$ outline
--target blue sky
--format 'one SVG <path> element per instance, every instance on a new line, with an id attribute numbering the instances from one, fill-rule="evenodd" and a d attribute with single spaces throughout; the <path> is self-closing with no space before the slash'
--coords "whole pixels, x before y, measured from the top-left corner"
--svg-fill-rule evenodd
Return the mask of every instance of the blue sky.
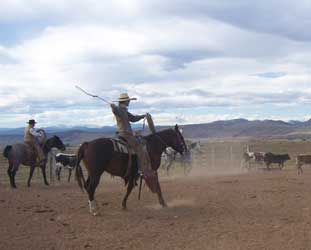
<path id="1" fill-rule="evenodd" d="M 306 0 L 264 0 L 260 1 L 238 0 L 178 1 L 147 0 L 143 1 L 135 0 L 100 1 L 90 0 L 46 0 L 42 1 L 2 0 L 0 4 L 0 127 L 21 127 L 32 117 L 39 122 L 38 126 L 76 125 L 99 126 L 111 125 L 115 123 L 109 106 L 102 102 L 84 95 L 74 87 L 78 85 L 109 100 L 115 100 L 122 91 L 136 97 L 139 101 L 131 103 L 131 111 L 138 114 L 149 112 L 153 115 L 156 124 L 201 123 L 224 119 L 244 118 L 255 119 L 305 120 L 310 118 L 311 96 L 311 34 L 308 29 L 311 24 L 311 2 Z"/>

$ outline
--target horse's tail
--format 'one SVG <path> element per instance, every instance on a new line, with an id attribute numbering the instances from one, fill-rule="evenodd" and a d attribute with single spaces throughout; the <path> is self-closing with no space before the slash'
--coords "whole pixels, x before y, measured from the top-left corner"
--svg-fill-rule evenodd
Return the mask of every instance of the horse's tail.
<path id="1" fill-rule="evenodd" d="M 4 150 L 3 152 L 3 156 L 6 158 L 8 158 L 9 152 L 11 151 L 12 147 L 11 145 L 7 145 Z"/>
<path id="2" fill-rule="evenodd" d="M 80 163 L 84 156 L 84 153 L 89 143 L 85 142 L 79 147 L 77 155 L 77 158 L 75 170 L 75 174 L 79 187 L 83 190 L 84 190 L 85 184 L 85 180 L 82 169 L 80 165 Z"/>

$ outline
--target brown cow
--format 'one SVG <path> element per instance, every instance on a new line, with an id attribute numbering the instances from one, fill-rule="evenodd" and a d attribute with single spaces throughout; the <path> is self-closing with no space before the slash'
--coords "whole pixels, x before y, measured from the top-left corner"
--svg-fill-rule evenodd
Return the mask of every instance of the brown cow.
<path id="1" fill-rule="evenodd" d="M 244 162 L 244 164 L 248 164 L 247 166 L 249 170 L 251 167 L 251 162 L 253 162 L 257 164 L 262 164 L 264 161 L 264 157 L 266 153 L 264 152 L 252 152 L 246 151 L 248 152 L 244 152 L 243 156 Z"/>

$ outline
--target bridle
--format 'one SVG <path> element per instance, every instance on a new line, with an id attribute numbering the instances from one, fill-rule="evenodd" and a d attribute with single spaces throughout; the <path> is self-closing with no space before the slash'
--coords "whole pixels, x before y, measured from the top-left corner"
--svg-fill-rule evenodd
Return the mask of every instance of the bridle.
<path id="1" fill-rule="evenodd" d="M 188 151 L 188 149 L 186 144 L 178 128 L 178 126 L 176 131 L 176 129 L 172 129 L 175 133 L 177 137 L 178 143 L 178 144 L 182 146 L 182 152 L 181 154 L 185 152 L 186 154 Z M 165 150 L 168 147 L 170 147 L 161 137 L 158 133 L 154 133 L 154 134 L 165 147 Z M 145 129 L 146 118 L 145 116 L 143 120 L 143 125 L 142 129 L 143 133 Z M 163 151 L 166 152 L 166 151 L 167 150 Z"/>
<path id="2" fill-rule="evenodd" d="M 178 132 L 173 129 L 174 133 L 175 131 L 176 137 L 177 135 L 178 144 L 182 146 L 182 153 L 189 151 L 187 149 L 187 147 L 184 141 L 179 133 L 180 132 Z M 155 136 L 156 134 L 156 136 L 165 147 L 165 148 L 170 147 L 161 137 L 161 136 L 156 133 Z M 177 152 L 176 149 L 175 151 Z"/>
<path id="3" fill-rule="evenodd" d="M 187 145 L 186 144 L 179 130 L 177 131 L 175 131 L 177 135 L 178 143 L 182 145 L 183 149 L 183 152 L 187 153 L 188 151 Z"/>

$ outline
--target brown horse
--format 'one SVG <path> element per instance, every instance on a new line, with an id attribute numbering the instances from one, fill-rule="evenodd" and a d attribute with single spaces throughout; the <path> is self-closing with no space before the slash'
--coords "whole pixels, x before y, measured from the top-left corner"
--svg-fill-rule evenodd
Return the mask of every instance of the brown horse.
<path id="1" fill-rule="evenodd" d="M 82 182 L 88 194 L 89 200 L 90 212 L 94 215 L 96 215 L 96 203 L 94 197 L 96 188 L 104 171 L 109 173 L 114 176 L 118 176 L 124 179 L 127 186 L 127 191 L 122 203 L 122 207 L 126 210 L 126 202 L 135 184 L 138 177 L 137 172 L 136 156 L 132 155 L 132 171 L 127 179 L 125 178 L 129 156 L 123 153 L 115 152 L 111 139 L 107 138 L 101 138 L 92 141 L 83 143 L 78 150 L 78 158 L 76 168 L 76 175 L 79 186 L 83 189 Z M 160 165 L 161 159 L 161 155 L 166 148 L 170 147 L 182 154 L 188 150 L 183 137 L 179 130 L 177 124 L 174 129 L 167 129 L 144 137 L 151 162 L 151 167 L 155 174 L 156 180 L 155 179 L 156 191 L 160 203 L 164 208 L 166 205 L 162 195 L 160 184 L 159 184 L 157 171 Z M 85 182 L 80 164 L 81 159 L 83 161 L 88 173 L 88 177 Z"/>
<path id="2" fill-rule="evenodd" d="M 3 152 L 4 157 L 8 159 L 9 166 L 7 172 L 10 180 L 10 184 L 12 188 L 16 188 L 15 180 L 15 176 L 20 164 L 27 165 L 25 166 L 30 166 L 30 172 L 27 184 L 30 188 L 31 179 L 33 175 L 34 170 L 36 166 L 36 155 L 29 145 L 21 143 L 17 144 L 7 145 Z M 47 155 L 53 147 L 55 147 L 61 150 L 65 150 L 65 146 L 58 136 L 53 136 L 45 141 L 43 148 L 44 155 L 46 160 L 40 166 L 44 180 L 45 185 L 49 185 L 46 178 L 46 169 Z"/>

